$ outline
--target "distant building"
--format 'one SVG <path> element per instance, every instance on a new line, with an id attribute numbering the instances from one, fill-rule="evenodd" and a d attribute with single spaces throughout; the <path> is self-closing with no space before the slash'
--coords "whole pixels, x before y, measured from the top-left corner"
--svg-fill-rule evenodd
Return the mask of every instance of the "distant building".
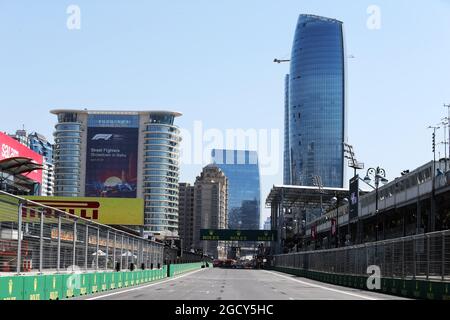
<path id="1" fill-rule="evenodd" d="M 182 242 L 182 247 L 187 251 L 191 251 L 194 247 L 194 202 L 194 197 L 195 187 L 187 183 L 180 183 L 179 186 L 179 235 Z"/>
<path id="2" fill-rule="evenodd" d="M 271 230 L 271 219 L 272 218 L 268 217 L 265 222 L 264 225 L 264 230 Z"/>
<path id="3" fill-rule="evenodd" d="M 228 226 L 229 229 L 251 230 L 260 230 L 260 176 L 258 158 L 258 153 L 253 151 L 233 150 L 224 150 L 214 149 L 212 152 L 212 160 L 215 165 L 220 168 L 227 178 L 229 191 L 228 206 L 229 215 Z"/>
<path id="4" fill-rule="evenodd" d="M 337 20 L 313 15 L 301 14 L 298 20 L 293 46 L 289 77 L 286 81 L 287 102 L 289 109 L 285 116 L 288 122 L 286 128 L 288 134 L 285 138 L 285 150 L 289 144 L 284 156 L 284 164 L 291 167 L 284 170 L 284 180 L 292 185 L 305 186 L 313 186 L 313 176 L 321 176 L 324 187 L 337 188 L 343 188 L 345 176 L 344 144 L 347 140 L 346 89 L 346 64 L 345 41 L 343 23 Z"/>
<path id="5" fill-rule="evenodd" d="M 54 170 L 53 145 L 42 135 L 38 133 L 31 133 L 28 137 L 29 148 L 39 154 L 43 156 L 43 175 L 41 191 L 41 196 L 54 196 L 54 183 L 55 185 Z"/>
<path id="6" fill-rule="evenodd" d="M 144 198 L 145 202 L 145 216 L 143 236 L 164 239 L 178 239 L 179 145 L 181 141 L 180 131 L 174 122 L 181 113 L 168 111 L 106 111 L 105 110 L 56 110 L 50 111 L 58 117 L 55 134 L 55 175 L 56 179 L 55 196 L 80 197 Z"/>
<path id="7" fill-rule="evenodd" d="M 223 259 L 227 257 L 226 253 L 224 243 L 216 241 L 200 241 L 200 229 L 227 229 L 228 223 L 227 217 L 228 209 L 228 180 L 224 173 L 215 165 L 208 165 L 203 170 L 200 176 L 198 176 L 195 183 L 194 200 L 194 247 L 203 251 L 204 255 L 212 256 Z"/>

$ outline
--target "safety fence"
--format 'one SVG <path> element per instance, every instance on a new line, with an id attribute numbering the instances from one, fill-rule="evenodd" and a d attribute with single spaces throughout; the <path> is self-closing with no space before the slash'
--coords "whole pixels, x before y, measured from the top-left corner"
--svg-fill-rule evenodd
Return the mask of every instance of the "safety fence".
<path id="1" fill-rule="evenodd" d="M 450 280 L 450 231 L 443 231 L 434 233 L 418 235 L 366 244 L 329 250 L 303 252 L 274 256 L 274 266 L 340 274 L 353 275 L 367 275 L 368 266 L 378 266 L 383 277 L 406 279 L 413 279 L 418 278 L 439 280 L 443 281 Z"/>
<path id="2" fill-rule="evenodd" d="M 380 281 L 380 287 L 376 289 L 382 292 L 416 298 L 431 299 L 450 299 L 448 288 L 450 283 L 450 230 L 419 235 L 336 249 L 295 253 L 273 256 L 272 267 L 276 270 L 325 282 L 368 290 L 367 280 L 371 277 L 378 277 Z"/>
<path id="3" fill-rule="evenodd" d="M 164 260 L 164 246 L 159 243 L 153 242 L 114 228 L 96 223 L 69 213 L 0 191 L 0 274 L 9 273 L 21 274 L 30 272 L 65 271 L 101 271 L 129 269 L 137 268 L 148 269 L 161 268 Z"/>

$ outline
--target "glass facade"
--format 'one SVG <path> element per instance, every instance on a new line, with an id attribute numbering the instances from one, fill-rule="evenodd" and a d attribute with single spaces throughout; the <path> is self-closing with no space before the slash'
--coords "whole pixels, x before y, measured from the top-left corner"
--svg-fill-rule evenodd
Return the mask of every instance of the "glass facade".
<path id="1" fill-rule="evenodd" d="M 145 209 L 145 231 L 152 234 L 163 234 L 169 236 L 178 236 L 178 230 L 179 172 L 179 145 L 181 141 L 180 130 L 174 124 L 175 115 L 171 113 L 158 113 L 150 113 L 148 121 L 145 125 L 144 160 L 144 187 Z"/>
<path id="2" fill-rule="evenodd" d="M 342 22 L 332 19 L 310 15 L 301 15 L 298 20 L 293 47 L 289 83 L 289 141 L 290 151 L 291 185 L 313 186 L 313 177 L 317 175 L 321 177 L 324 187 L 331 187 L 342 188 L 344 183 L 344 155 L 343 144 L 346 139 L 346 115 L 345 76 L 346 70 L 343 26 Z"/>
<path id="3" fill-rule="evenodd" d="M 290 159 L 289 136 L 289 75 L 286 75 L 285 80 L 285 101 L 284 110 L 285 114 L 284 125 L 284 168 L 283 185 L 291 185 L 291 168 Z"/>
<path id="4" fill-rule="evenodd" d="M 219 167 L 228 179 L 228 226 L 230 229 L 253 230 L 260 230 L 260 178 L 258 157 L 256 152 L 235 150 L 215 150 L 212 151 L 212 159 L 214 164 Z"/>
<path id="5" fill-rule="evenodd" d="M 55 138 L 54 164 L 55 162 L 55 188 L 54 192 L 55 196 L 70 197 L 76 197 L 81 196 L 81 188 L 80 184 L 81 172 L 81 155 L 82 133 L 82 125 L 79 120 L 77 113 L 68 112 L 58 114 L 59 123 L 55 127 L 54 140 Z"/>

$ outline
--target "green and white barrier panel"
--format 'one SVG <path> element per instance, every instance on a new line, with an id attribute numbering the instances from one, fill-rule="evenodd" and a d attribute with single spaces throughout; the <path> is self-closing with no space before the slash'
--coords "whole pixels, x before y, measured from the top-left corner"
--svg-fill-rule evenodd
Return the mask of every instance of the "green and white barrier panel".
<path id="1" fill-rule="evenodd" d="M 72 274 L 39 275 L 31 276 L 0 276 L 0 300 L 60 300 L 102 292 L 138 285 L 163 279 L 167 277 L 167 265 L 162 268 L 155 270 L 145 270 L 141 271 L 107 272 Z"/>

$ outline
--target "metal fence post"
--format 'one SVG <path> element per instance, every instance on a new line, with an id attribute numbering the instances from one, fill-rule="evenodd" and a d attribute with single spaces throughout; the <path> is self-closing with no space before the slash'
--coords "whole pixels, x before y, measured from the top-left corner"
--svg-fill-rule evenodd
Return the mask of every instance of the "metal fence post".
<path id="1" fill-rule="evenodd" d="M 124 237 L 123 232 L 121 238 L 121 243 L 120 258 L 120 265 L 122 270 L 123 268 L 123 263 L 122 265 L 123 259 L 123 251 L 124 241 Z"/>
<path id="2" fill-rule="evenodd" d="M 22 241 L 22 218 L 23 204 L 24 203 L 20 202 L 18 208 L 18 237 L 17 256 L 17 264 L 16 268 L 17 274 L 20 274 L 21 270 L 21 261 Z"/>
<path id="3" fill-rule="evenodd" d="M 42 273 L 43 269 L 43 253 L 44 255 L 43 248 L 43 244 L 44 238 L 43 240 L 44 232 L 44 215 L 42 210 L 39 210 L 40 214 L 40 232 L 39 255 L 39 272 Z"/>
<path id="4" fill-rule="evenodd" d="M 416 239 L 417 238 L 413 237 L 413 278 L 415 281 L 417 272 L 416 259 Z"/>
<path id="5" fill-rule="evenodd" d="M 115 268 L 116 262 L 116 250 L 117 242 L 116 244 L 117 240 L 117 235 L 115 231 L 114 233 L 114 239 L 113 254 L 113 269 Z"/>
<path id="6" fill-rule="evenodd" d="M 76 250 L 77 232 L 77 221 L 75 218 L 73 228 L 73 249 L 72 266 L 72 271 L 75 271 L 76 261 Z"/>
<path id="7" fill-rule="evenodd" d="M 427 234 L 426 238 L 427 240 L 427 266 L 426 277 L 427 281 L 429 279 L 430 271 L 430 238 Z"/>
<path id="8" fill-rule="evenodd" d="M 88 270 L 88 260 L 89 242 L 89 227 L 90 226 L 86 225 L 85 230 L 86 234 L 85 235 L 85 270 Z"/>
<path id="9" fill-rule="evenodd" d="M 442 233 L 442 251 L 441 256 L 442 264 L 441 268 L 442 274 L 442 281 L 446 280 L 445 279 L 445 233 Z"/>
<path id="10" fill-rule="evenodd" d="M 109 252 L 109 228 L 107 231 L 107 237 L 106 248 L 105 265 L 105 270 L 108 270 L 108 266 Z"/>
<path id="11" fill-rule="evenodd" d="M 99 243 L 100 231 L 100 227 L 97 226 L 97 230 L 96 247 L 96 266 L 95 268 L 97 272 L 99 265 Z"/>
<path id="12" fill-rule="evenodd" d="M 127 238 L 126 257 L 125 261 L 126 265 L 126 269 L 130 268 L 129 267 L 129 251 L 130 253 L 129 249 L 130 241 L 128 240 L 130 240 L 128 236 Z"/>
<path id="13" fill-rule="evenodd" d="M 405 247 L 404 238 L 402 238 L 402 279 L 406 278 L 405 277 Z"/>
<path id="14" fill-rule="evenodd" d="M 60 272 L 61 248 L 61 216 L 58 212 L 58 231 L 57 248 L 57 270 L 58 274 Z"/>

